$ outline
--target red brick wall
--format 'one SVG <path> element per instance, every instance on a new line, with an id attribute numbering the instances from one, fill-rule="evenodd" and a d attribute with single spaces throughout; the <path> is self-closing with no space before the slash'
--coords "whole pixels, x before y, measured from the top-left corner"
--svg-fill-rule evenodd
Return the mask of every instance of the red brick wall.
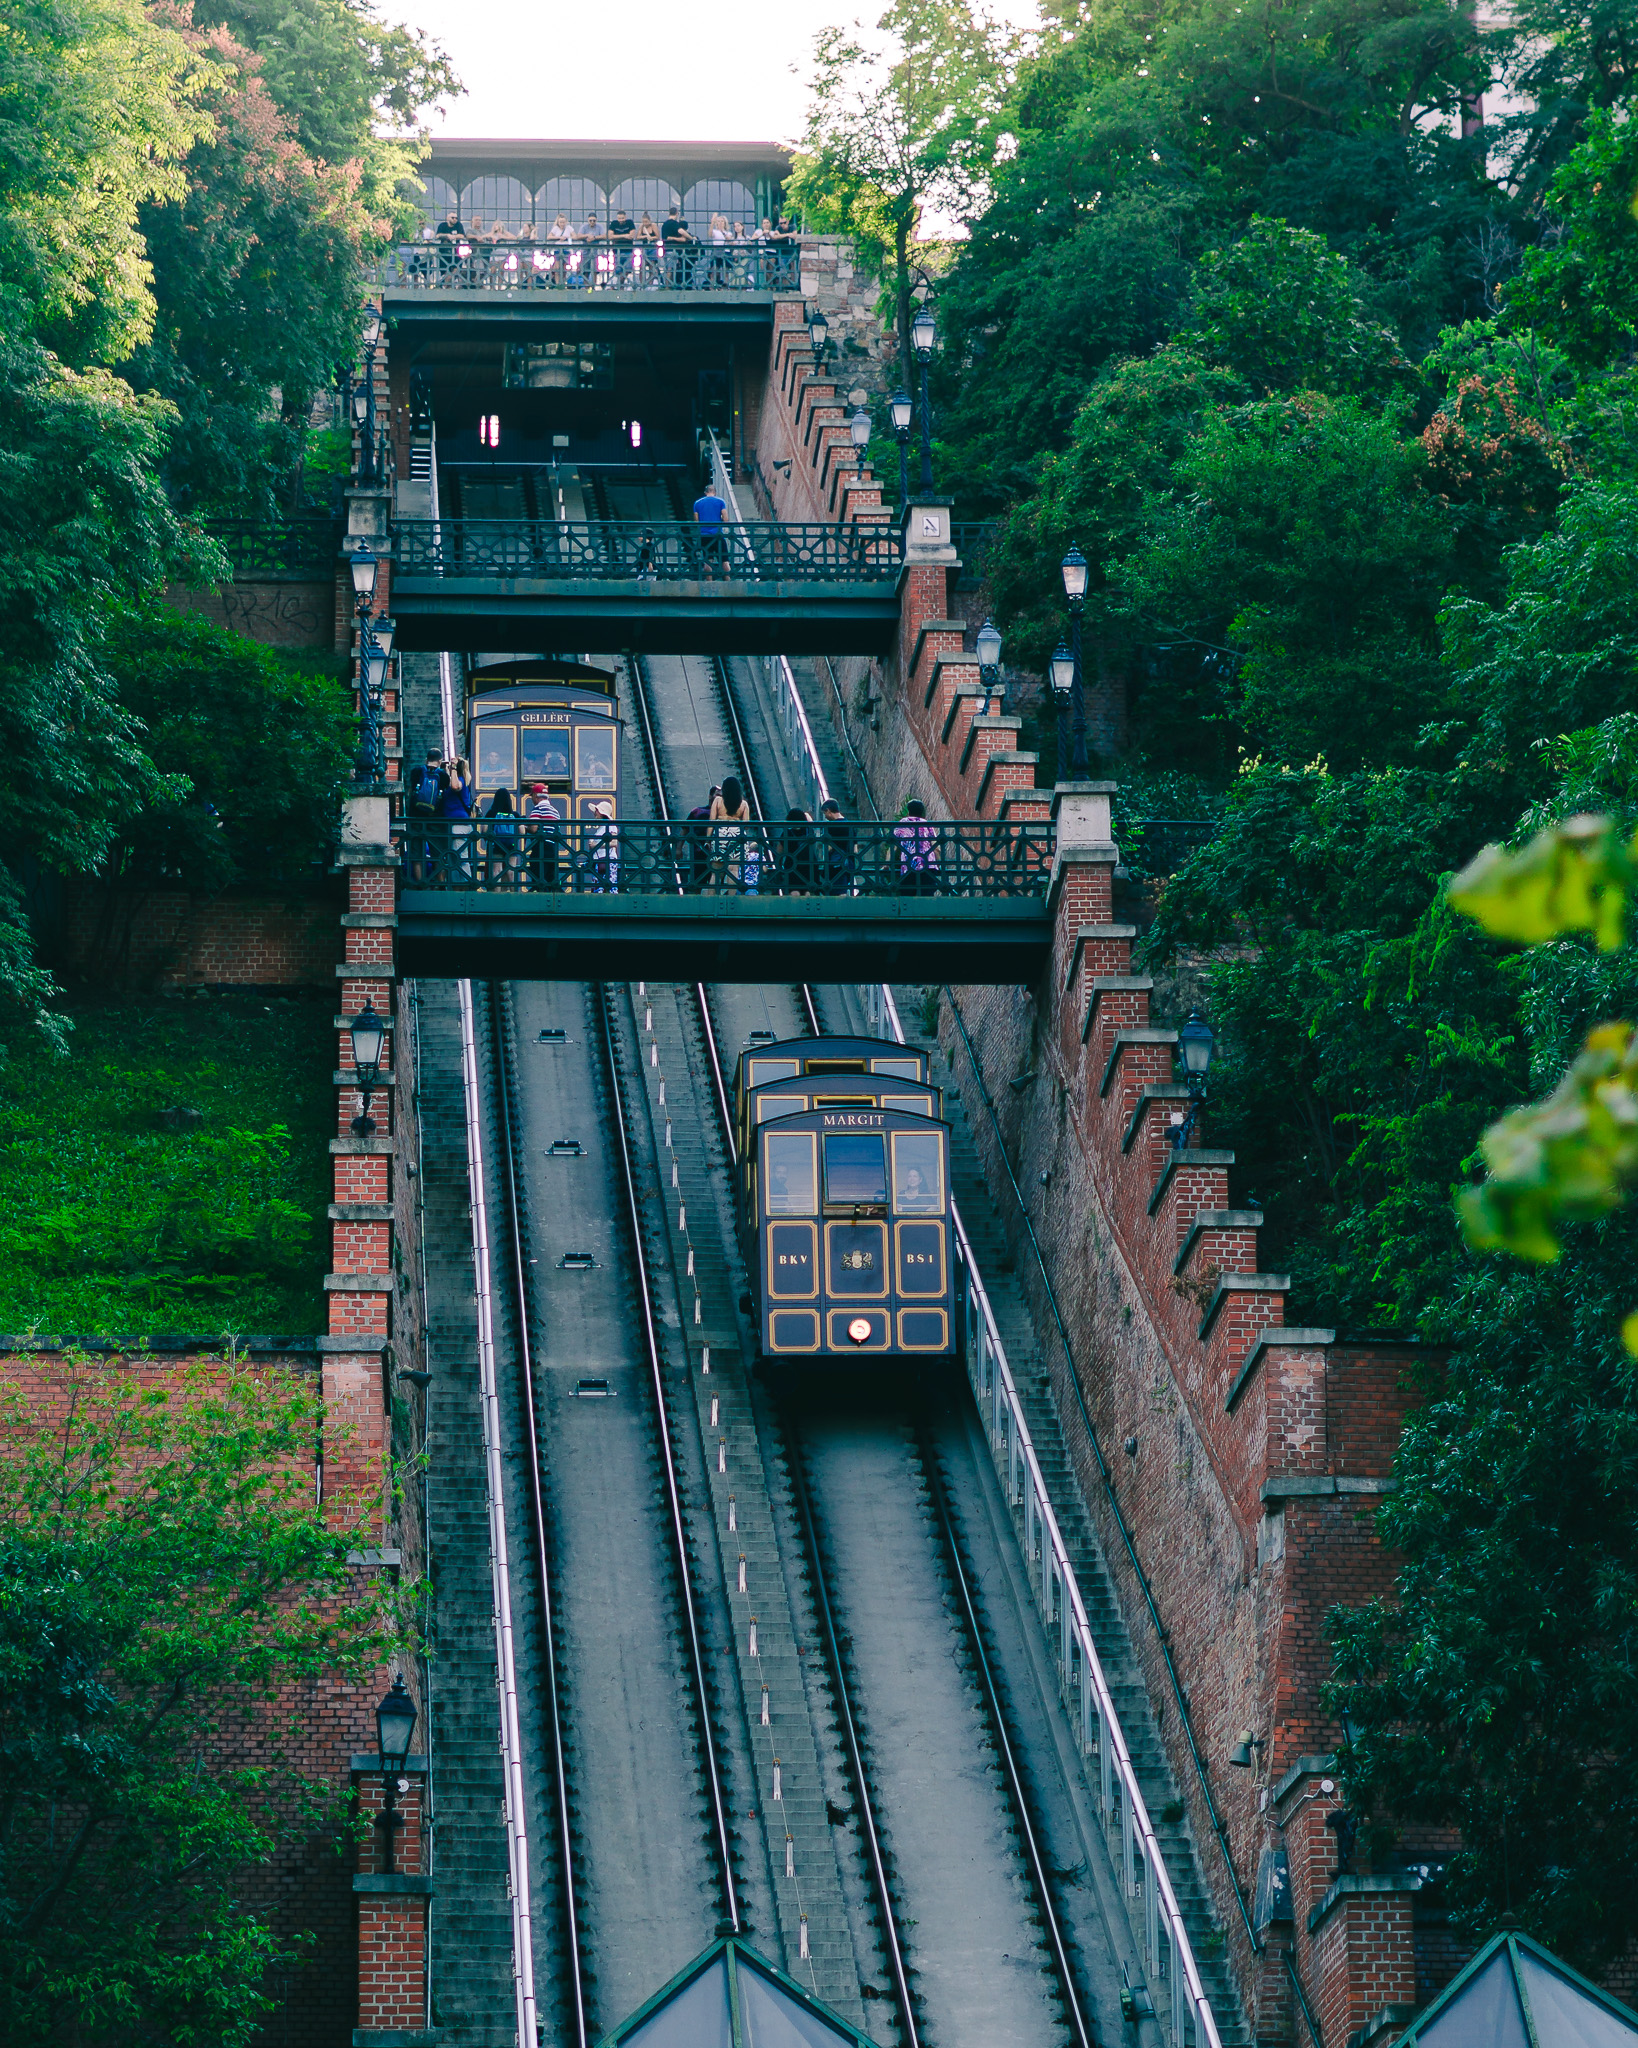
<path id="1" fill-rule="evenodd" d="M 157 891 L 110 900 L 100 885 L 86 877 L 66 879 L 60 941 L 62 968 L 68 976 L 92 976 L 119 986 L 143 989 L 210 986 L 331 987 L 339 946 L 336 924 L 338 904 L 333 894 L 297 899 L 234 892 L 211 897 L 180 891 Z"/>

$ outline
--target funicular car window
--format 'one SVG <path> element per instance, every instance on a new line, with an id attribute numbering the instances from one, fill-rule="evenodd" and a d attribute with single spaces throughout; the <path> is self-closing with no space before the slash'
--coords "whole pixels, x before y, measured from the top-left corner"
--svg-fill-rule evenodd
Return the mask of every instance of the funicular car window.
<path id="1" fill-rule="evenodd" d="M 798 1062 L 793 1059 L 752 1059 L 747 1062 L 746 1088 L 754 1088 L 769 1081 L 795 1078 L 799 1072 Z"/>
<path id="2" fill-rule="evenodd" d="M 887 1199 L 886 1147 L 882 1133 L 829 1133 L 825 1133 L 823 1141 L 825 1203 L 853 1206 L 884 1205 Z"/>
<path id="3" fill-rule="evenodd" d="M 873 1058 L 870 1064 L 872 1073 L 919 1082 L 925 1078 L 921 1061 L 916 1058 Z"/>
<path id="4" fill-rule="evenodd" d="M 812 1215 L 816 1210 L 815 1187 L 814 1135 L 810 1132 L 770 1133 L 764 1137 L 766 1171 L 764 1190 L 764 1207 L 768 1215 Z"/>
<path id="5" fill-rule="evenodd" d="M 898 1131 L 893 1134 L 894 1206 L 897 1215 L 941 1214 L 944 1204 L 941 1142 L 937 1133 Z"/>
<path id="6" fill-rule="evenodd" d="M 575 731 L 576 791 L 612 791 L 615 787 L 615 731 L 580 725 Z"/>
<path id="7" fill-rule="evenodd" d="M 524 781 L 566 781 L 569 776 L 569 732 L 566 726 L 538 727 L 525 726 L 522 730 L 522 760 Z"/>
<path id="8" fill-rule="evenodd" d="M 515 787 L 516 729 L 509 724 L 479 724 L 475 727 L 477 788 L 482 792 Z"/>

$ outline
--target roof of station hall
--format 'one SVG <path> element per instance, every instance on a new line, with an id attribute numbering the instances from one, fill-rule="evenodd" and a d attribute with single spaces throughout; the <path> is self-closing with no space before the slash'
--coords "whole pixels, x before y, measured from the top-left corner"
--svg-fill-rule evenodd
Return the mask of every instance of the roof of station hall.
<path id="1" fill-rule="evenodd" d="M 473 178 L 508 173 L 538 185 L 551 177 L 588 177 L 601 184 L 639 177 L 663 178 L 679 188 L 708 178 L 766 178 L 779 183 L 791 174 L 792 152 L 773 141 L 654 140 L 632 139 L 474 138 L 434 137 L 421 173 L 463 183 Z"/>

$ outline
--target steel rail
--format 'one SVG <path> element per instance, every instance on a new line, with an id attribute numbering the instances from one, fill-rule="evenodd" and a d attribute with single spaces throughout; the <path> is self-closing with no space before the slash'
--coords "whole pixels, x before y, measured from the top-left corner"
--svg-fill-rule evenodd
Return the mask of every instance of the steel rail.
<path id="1" fill-rule="evenodd" d="M 568 1777 L 556 1657 L 552 1587 L 541 1482 L 541 1460 L 531 1340 L 526 1257 L 523 1245 L 512 1098 L 511 1035 L 500 984 L 488 985 L 506 1208 L 506 1229 L 516 1314 L 528 1451 L 529 1485 L 544 1653 L 544 1685 L 552 1775 L 557 1807 L 557 1851 L 562 1867 L 568 1979 L 571 1992 L 574 2048 L 589 2048 L 590 2038 L 580 1932 L 576 1915 L 575 1862 L 571 1827 Z"/>
<path id="2" fill-rule="evenodd" d="M 633 680 L 633 688 L 656 807 L 663 821 L 671 822 L 661 773 L 649 702 L 646 676 L 641 655 L 628 656 L 628 668 Z M 716 1104 L 728 1142 L 730 1159 L 738 1163 L 733 1138 L 733 1120 L 729 1108 L 715 1035 L 710 1019 L 706 987 L 701 981 L 693 985 L 696 1003 L 703 1027 Z M 682 880 L 678 877 L 678 893 L 682 892 Z"/>
<path id="3" fill-rule="evenodd" d="M 1220 2035 L 1169 1874 L 1135 1770 L 1091 1629 L 1077 1578 L 1051 1502 L 993 1310 L 956 1202 L 951 1198 L 952 1219 L 971 1294 L 982 1320 L 981 1348 L 986 1346 L 995 1368 L 996 1405 L 1005 1405 L 1008 1430 L 1006 1488 L 1013 1507 L 1012 1456 L 1015 1447 L 1030 1485 L 1027 1497 L 1042 1528 L 1044 1569 L 1054 1572 L 1062 1592 L 1064 1616 L 1080 1649 L 1082 1664 L 1081 1743 L 1086 1749 L 1089 1708 L 1095 1703 L 1100 1735 L 1099 1756 L 1108 1755 L 1112 1775 L 1118 1779 L 1140 1853 L 1150 1871 L 1202 2048 L 1220 2048 Z M 906 1038 L 890 988 L 884 983 L 879 991 L 892 1034 L 903 1044 Z M 986 1439 L 994 1448 L 998 1426 L 986 1422 Z M 1070 1667 L 1066 1643 L 1060 1653 L 1067 1683 Z M 1043 1599 L 1044 1619 L 1052 1627 L 1050 1608 Z M 1038 1598 L 1047 1590 L 1043 1581 L 1034 1587 Z M 975 1362 L 982 1377 L 982 1356 Z"/>
<path id="4" fill-rule="evenodd" d="M 1095 2048 L 1093 2027 L 1085 2012 L 1069 1959 L 1067 1943 L 1048 1881 L 1048 1874 L 974 1602 L 930 1428 L 924 1419 L 917 1430 L 931 1502 L 989 1715 L 992 1730 L 1075 2039 L 1081 2048 Z"/>
<path id="5" fill-rule="evenodd" d="M 798 1448 L 788 1462 L 792 1494 L 811 1567 L 811 1582 L 834 1686 L 839 1721 L 857 1794 L 865 1849 L 881 1911 L 887 1956 L 904 2029 L 904 2048 L 921 2048 L 904 1956 L 844 1667 L 802 1459 Z"/>
<path id="6" fill-rule="evenodd" d="M 662 1452 L 669 1526 L 687 1633 L 690 1671 L 708 1776 L 713 1828 L 727 1918 L 734 1933 L 740 1932 L 742 1921 L 733 1872 L 729 1829 L 720 1763 L 716 1749 L 699 1627 L 689 1570 L 689 1557 L 674 1447 L 666 1408 L 652 1281 L 644 1248 L 642 1219 L 626 1113 L 621 1091 L 617 1048 L 609 1010 L 610 992 L 606 985 L 600 989 L 597 1006 L 609 1084 L 625 1207 L 631 1232 L 654 1412 Z"/>
<path id="7" fill-rule="evenodd" d="M 998 1117 L 954 994 L 947 986 L 945 992 L 996 1137 L 997 1145 L 1043 1283 L 1064 1354 L 1071 1389 L 1096 1462 L 1103 1487 L 1158 1642 L 1206 1808 L 1221 1854 L 1230 1887 L 1253 1955 L 1263 1951 L 1233 1859 L 1227 1834 L 1195 1735 L 1188 1703 L 1172 1654 L 1170 1637 L 1161 1618 L 1149 1578 L 1138 1558 L 1135 1541 L 1118 1502 L 1113 1480 L 1083 1394 L 1067 1330 L 1039 1241 L 1003 1143 Z"/>

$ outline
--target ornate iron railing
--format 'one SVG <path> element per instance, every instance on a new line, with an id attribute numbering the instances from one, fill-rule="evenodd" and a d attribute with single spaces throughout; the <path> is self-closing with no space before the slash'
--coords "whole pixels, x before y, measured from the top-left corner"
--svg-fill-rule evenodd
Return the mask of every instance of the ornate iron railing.
<path id="1" fill-rule="evenodd" d="M 543 579 L 755 580 L 858 583 L 894 579 L 902 566 L 898 535 L 886 526 L 725 522 L 719 536 L 704 535 L 697 522 L 627 521 L 576 523 L 546 521 L 448 520 L 397 523 L 395 558 L 401 575 Z"/>
<path id="2" fill-rule="evenodd" d="M 978 821 L 724 823 L 578 820 L 557 822 L 486 816 L 464 821 L 410 819 L 394 825 L 410 886 L 445 890 L 592 894 L 943 898 L 1039 898 L 1049 881 L 1053 843 L 1052 826 Z"/>
<path id="3" fill-rule="evenodd" d="M 209 536 L 221 546 L 228 559 L 233 578 L 247 580 L 326 580 L 333 575 L 340 544 L 341 526 L 336 519 L 318 517 L 287 521 L 213 521 L 208 527 Z"/>
<path id="4" fill-rule="evenodd" d="M 464 237 L 401 245 L 378 263 L 374 280 L 380 287 L 434 291 L 543 292 L 742 291 L 793 293 L 800 290 L 800 248 L 792 242 L 660 243 L 603 239 L 560 242 L 494 241 Z"/>
<path id="5" fill-rule="evenodd" d="M 1131 872 L 1154 878 L 1170 877 L 1197 851 L 1214 837 L 1218 827 L 1213 820 L 1148 819 L 1133 822 L 1118 836 L 1123 862 Z"/>

